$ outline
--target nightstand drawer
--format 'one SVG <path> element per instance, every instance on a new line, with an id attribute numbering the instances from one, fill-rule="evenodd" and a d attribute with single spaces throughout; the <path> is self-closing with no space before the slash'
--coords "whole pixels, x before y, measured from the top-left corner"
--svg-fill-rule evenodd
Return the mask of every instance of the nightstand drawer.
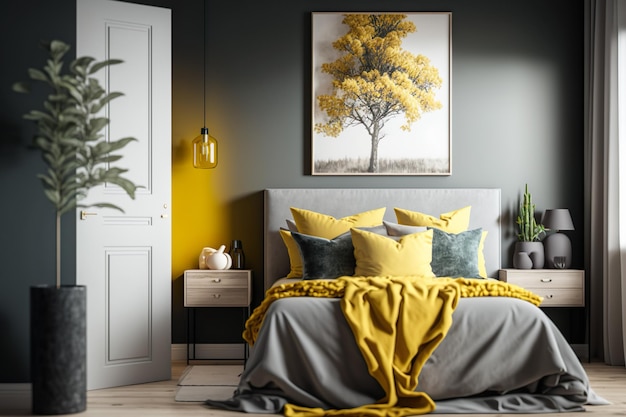
<path id="1" fill-rule="evenodd" d="M 559 306 L 584 306 L 584 297 L 582 289 L 560 288 L 525 288 L 544 298 L 540 307 Z"/>
<path id="2" fill-rule="evenodd" d="M 556 273 L 551 271 L 547 272 L 544 270 L 537 270 L 537 272 L 527 272 L 507 271 L 506 281 L 526 288 L 571 288 L 582 289 L 584 284 L 584 275 L 576 271 L 560 271 Z"/>
<path id="3" fill-rule="evenodd" d="M 225 277 L 209 277 L 187 276 L 186 287 L 188 289 L 195 288 L 193 289 L 218 288 L 248 288 L 248 278 L 239 276 Z"/>
<path id="4" fill-rule="evenodd" d="M 239 306 L 243 307 L 249 305 L 249 300 L 247 288 L 199 288 L 192 291 L 187 291 L 185 302 L 185 306 L 190 307 L 205 307 L 228 306 Z"/>

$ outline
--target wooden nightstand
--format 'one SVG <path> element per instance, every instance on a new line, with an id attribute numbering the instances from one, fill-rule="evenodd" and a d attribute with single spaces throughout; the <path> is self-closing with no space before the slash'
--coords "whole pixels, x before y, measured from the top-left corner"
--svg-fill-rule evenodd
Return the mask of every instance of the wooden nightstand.
<path id="1" fill-rule="evenodd" d="M 195 335 L 196 326 L 195 313 L 195 308 L 218 307 L 235 307 L 242 308 L 243 312 L 242 320 L 244 324 L 250 314 L 250 307 L 252 295 L 252 271 L 248 270 L 185 270 L 184 275 L 184 305 L 187 309 L 188 314 L 187 329 L 187 363 L 191 360 L 196 360 L 195 353 L 196 340 Z M 248 345 L 245 343 L 244 354 L 244 361 L 248 359 Z M 191 356 L 189 348 L 190 344 L 192 347 Z M 193 332 L 193 338 L 190 337 Z"/>
<path id="2" fill-rule="evenodd" d="M 562 269 L 503 269 L 499 271 L 499 280 L 518 285 L 539 295 L 544 298 L 541 307 L 585 307 L 585 287 L 584 270 Z"/>

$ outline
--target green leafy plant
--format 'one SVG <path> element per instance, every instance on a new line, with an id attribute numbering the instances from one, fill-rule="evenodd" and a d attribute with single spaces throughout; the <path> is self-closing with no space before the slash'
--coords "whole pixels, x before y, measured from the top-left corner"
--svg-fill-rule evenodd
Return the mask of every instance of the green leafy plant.
<path id="1" fill-rule="evenodd" d="M 526 183 L 525 192 L 523 195 L 523 200 L 520 204 L 519 214 L 516 221 L 519 228 L 518 240 L 524 242 L 531 242 L 540 240 L 541 235 L 545 233 L 545 227 L 541 224 L 537 224 L 535 217 L 535 204 L 532 203 L 532 197 L 528 190 L 528 186 Z"/>
<path id="2" fill-rule="evenodd" d="M 32 145 L 40 151 L 47 168 L 46 172 L 38 175 L 43 185 L 45 196 L 53 204 L 56 214 L 56 286 L 60 288 L 61 278 L 60 265 L 61 215 L 78 207 L 105 207 L 123 211 L 120 207 L 106 202 L 85 205 L 79 203 L 93 187 L 107 183 L 118 185 L 134 200 L 137 186 L 122 175 L 129 170 L 110 165 L 123 157 L 114 153 L 137 139 L 129 137 L 107 141 L 101 132 L 109 123 L 109 119 L 101 115 L 103 108 L 112 100 L 123 95 L 119 92 L 106 92 L 93 75 L 103 68 L 123 62 L 119 60 L 107 60 L 97 63 L 93 57 L 79 57 L 71 61 L 65 70 L 65 55 L 70 49 L 70 45 L 58 40 L 41 44 L 49 55 L 43 69 L 29 68 L 28 73 L 31 80 L 46 87 L 49 92 L 43 103 L 43 109 L 32 110 L 23 116 L 36 124 L 37 130 Z M 18 82 L 13 85 L 14 91 L 24 93 L 31 92 L 31 82 Z"/>

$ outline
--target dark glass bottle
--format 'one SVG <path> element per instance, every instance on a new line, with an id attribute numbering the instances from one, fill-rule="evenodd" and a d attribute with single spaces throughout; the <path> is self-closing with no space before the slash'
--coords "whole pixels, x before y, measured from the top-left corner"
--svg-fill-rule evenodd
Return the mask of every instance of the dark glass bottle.
<path id="1" fill-rule="evenodd" d="M 232 240 L 230 251 L 230 255 L 232 260 L 232 265 L 231 269 L 245 269 L 245 257 L 243 249 L 241 240 Z"/>

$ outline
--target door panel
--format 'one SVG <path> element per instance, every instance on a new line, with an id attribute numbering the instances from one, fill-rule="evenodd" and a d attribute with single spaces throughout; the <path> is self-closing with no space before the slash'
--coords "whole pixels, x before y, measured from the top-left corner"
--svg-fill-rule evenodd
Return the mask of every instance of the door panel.
<path id="1" fill-rule="evenodd" d="M 105 250 L 108 261 L 107 265 L 106 278 L 108 301 L 105 309 L 108 314 L 108 326 L 106 330 L 108 351 L 107 358 L 107 364 L 111 365 L 123 362 L 152 360 L 151 345 L 151 325 L 152 313 L 150 295 L 152 293 L 150 271 L 151 248 L 128 247 Z"/>
<path id="2" fill-rule="evenodd" d="M 118 186 L 110 184 L 91 190 L 85 202 L 109 202 L 124 208 L 124 213 L 109 209 L 88 208 L 89 215 L 82 219 L 77 209 L 77 284 L 87 285 L 87 362 L 88 390 L 168 379 L 171 373 L 171 222 L 169 215 L 171 198 L 171 15 L 168 9 L 104 0 L 77 0 L 77 56 L 93 56 L 98 61 L 106 59 L 122 59 L 124 63 L 112 66 L 96 75 L 108 91 L 121 91 L 125 96 L 113 100 L 104 111 L 111 121 L 105 133 L 106 141 L 131 136 L 137 139 L 122 150 L 123 158 L 115 164 L 128 170 L 127 177 L 141 187 L 132 201 Z"/>

